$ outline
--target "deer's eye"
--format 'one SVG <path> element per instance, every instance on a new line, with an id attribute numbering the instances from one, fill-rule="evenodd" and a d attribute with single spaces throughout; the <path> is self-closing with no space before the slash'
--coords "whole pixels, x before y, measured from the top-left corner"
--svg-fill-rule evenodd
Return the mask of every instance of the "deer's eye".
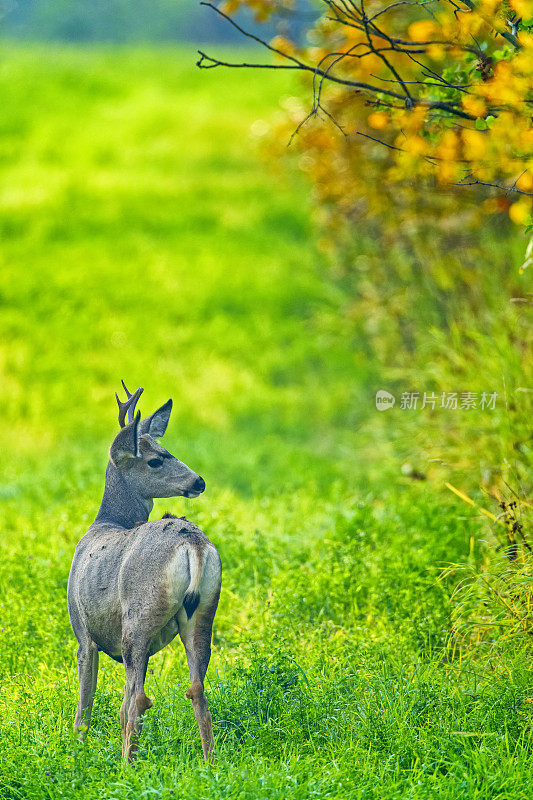
<path id="1" fill-rule="evenodd" d="M 161 460 L 157 459 L 151 459 L 147 461 L 148 465 L 153 468 L 157 468 L 161 467 L 163 463 Z"/>

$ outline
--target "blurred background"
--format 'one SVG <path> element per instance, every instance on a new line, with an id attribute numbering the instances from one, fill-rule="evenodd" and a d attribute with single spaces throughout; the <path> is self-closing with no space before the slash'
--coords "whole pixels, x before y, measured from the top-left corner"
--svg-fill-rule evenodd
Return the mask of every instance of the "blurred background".
<path id="1" fill-rule="evenodd" d="M 48 40 L 72 42 L 155 42 L 243 42 L 238 32 L 200 4 L 199 0 L 135 0 L 131 3 L 124 0 L 98 0 L 92 3 L 86 3 L 81 0 L 55 0 L 49 3 L 38 0 L 2 0 L 1 9 L 4 35 L 29 40 Z M 251 10 L 242 9 L 235 19 L 252 31 L 272 34 L 276 27 L 297 36 L 303 37 L 305 31 L 318 16 L 317 7 L 309 0 L 297 0 L 293 7 L 295 13 L 276 23 L 266 27 L 257 23 Z"/>
<path id="2" fill-rule="evenodd" d="M 529 469 L 529 275 L 520 270 L 525 248 L 523 233 L 510 223 L 508 198 L 486 199 L 482 191 L 456 191 L 414 182 L 387 186 L 380 150 L 345 146 L 332 125 L 305 126 L 294 142 L 291 137 L 306 111 L 310 83 L 284 72 L 195 69 L 198 46 L 233 60 L 265 60 L 262 48 L 197 0 L 83 3 L 72 0 L 5 0 L 0 11 L 3 38 L 2 88 L 5 111 L 1 121 L 4 326 L 11 348 L 6 348 L 3 402 L 12 440 L 32 435 L 44 446 L 60 413 L 62 435 L 77 443 L 84 432 L 99 428 L 119 372 L 128 372 L 129 382 L 186 385 L 180 402 L 192 436 L 208 437 L 206 446 L 241 485 L 264 481 L 264 468 L 251 471 L 232 466 L 235 456 L 251 459 L 249 446 L 237 447 L 228 462 L 220 435 L 252 437 L 262 465 L 305 453 L 305 472 L 322 481 L 321 458 L 331 458 L 327 471 L 344 476 L 351 470 L 354 449 L 372 471 L 380 451 L 379 467 L 490 486 L 509 481 L 522 485 Z M 311 30 L 321 6 L 303 0 L 292 4 L 236 1 L 222 8 L 252 35 L 287 43 L 319 40 Z M 467 392 L 499 396 L 494 409 L 399 408 L 406 392 L 422 397 Z M 389 414 L 377 414 L 373 398 L 379 389 L 391 390 L 399 401 Z M 86 417 L 81 397 L 90 392 L 99 410 Z M 302 480 L 302 468 L 294 469 L 291 480 Z"/>

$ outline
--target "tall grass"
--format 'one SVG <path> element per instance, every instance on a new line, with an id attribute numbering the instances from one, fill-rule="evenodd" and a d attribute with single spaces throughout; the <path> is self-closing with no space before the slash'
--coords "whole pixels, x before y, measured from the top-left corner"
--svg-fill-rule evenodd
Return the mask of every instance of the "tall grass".
<path id="1" fill-rule="evenodd" d="M 456 655 L 468 658 L 481 656 L 484 660 L 497 658 L 504 669 L 510 660 L 510 653 L 518 647 L 530 653 L 533 633 L 533 553 L 531 537 L 531 505 L 510 491 L 511 500 L 499 499 L 497 514 L 492 515 L 494 522 L 484 544 L 483 558 L 481 562 L 471 561 L 461 565 L 450 565 L 444 573 L 449 577 L 460 578 L 453 595 L 454 610 L 450 641 L 450 646 Z M 490 515 L 485 508 L 485 516 Z"/>
<path id="2" fill-rule="evenodd" d="M 379 388 L 389 389 L 398 398 L 395 408 L 372 419 L 367 435 L 385 440 L 399 458 L 411 462 L 414 457 L 418 471 L 438 480 L 453 480 L 471 492 L 481 484 L 484 488 L 505 490 L 505 481 L 517 487 L 524 497 L 531 494 L 532 333 L 533 327 L 530 275 L 520 272 L 525 241 L 522 233 L 497 215 L 487 218 L 476 215 L 476 226 L 455 220 L 445 229 L 435 221 L 434 227 L 396 233 L 394 240 L 376 226 L 367 231 L 361 221 L 335 252 L 332 267 L 343 269 L 336 279 L 345 294 L 343 310 L 346 329 L 363 328 L 368 358 L 379 365 Z M 398 408 L 402 392 L 420 392 L 417 411 Z M 442 408 L 442 394 L 453 392 L 458 394 L 458 409 Z M 498 393 L 494 410 L 481 408 L 482 393 Z M 475 394 L 476 407 L 461 410 L 461 395 L 464 391 Z M 422 410 L 424 392 L 438 399 Z"/>

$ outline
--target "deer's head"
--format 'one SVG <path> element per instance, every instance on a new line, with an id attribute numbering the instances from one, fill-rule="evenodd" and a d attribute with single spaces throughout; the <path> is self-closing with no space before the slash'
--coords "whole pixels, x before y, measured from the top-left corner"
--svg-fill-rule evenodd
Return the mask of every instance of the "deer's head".
<path id="1" fill-rule="evenodd" d="M 128 399 L 122 403 L 116 394 L 119 411 L 119 421 L 121 428 L 110 447 L 110 460 L 123 476 L 128 483 L 138 494 L 147 499 L 181 496 L 195 498 L 205 490 L 205 482 L 201 477 L 159 444 L 156 439 L 163 436 L 167 427 L 172 407 L 171 398 L 149 417 L 141 419 L 140 411 L 135 412 L 135 406 L 144 389 L 140 387 L 131 395 L 122 381 Z"/>

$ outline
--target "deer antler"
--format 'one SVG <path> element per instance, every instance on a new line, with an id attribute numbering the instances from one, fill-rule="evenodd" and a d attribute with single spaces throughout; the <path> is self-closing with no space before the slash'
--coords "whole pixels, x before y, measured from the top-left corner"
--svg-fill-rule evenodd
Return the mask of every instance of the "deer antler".
<path id="1" fill-rule="evenodd" d="M 116 392 L 115 394 L 119 409 L 119 423 L 121 428 L 125 427 L 126 421 L 126 415 L 127 413 L 129 423 L 134 422 L 135 408 L 138 400 L 143 391 L 143 387 L 139 387 L 133 395 L 128 390 L 123 380 L 122 381 L 122 385 L 128 398 L 126 402 L 121 402 Z"/>

